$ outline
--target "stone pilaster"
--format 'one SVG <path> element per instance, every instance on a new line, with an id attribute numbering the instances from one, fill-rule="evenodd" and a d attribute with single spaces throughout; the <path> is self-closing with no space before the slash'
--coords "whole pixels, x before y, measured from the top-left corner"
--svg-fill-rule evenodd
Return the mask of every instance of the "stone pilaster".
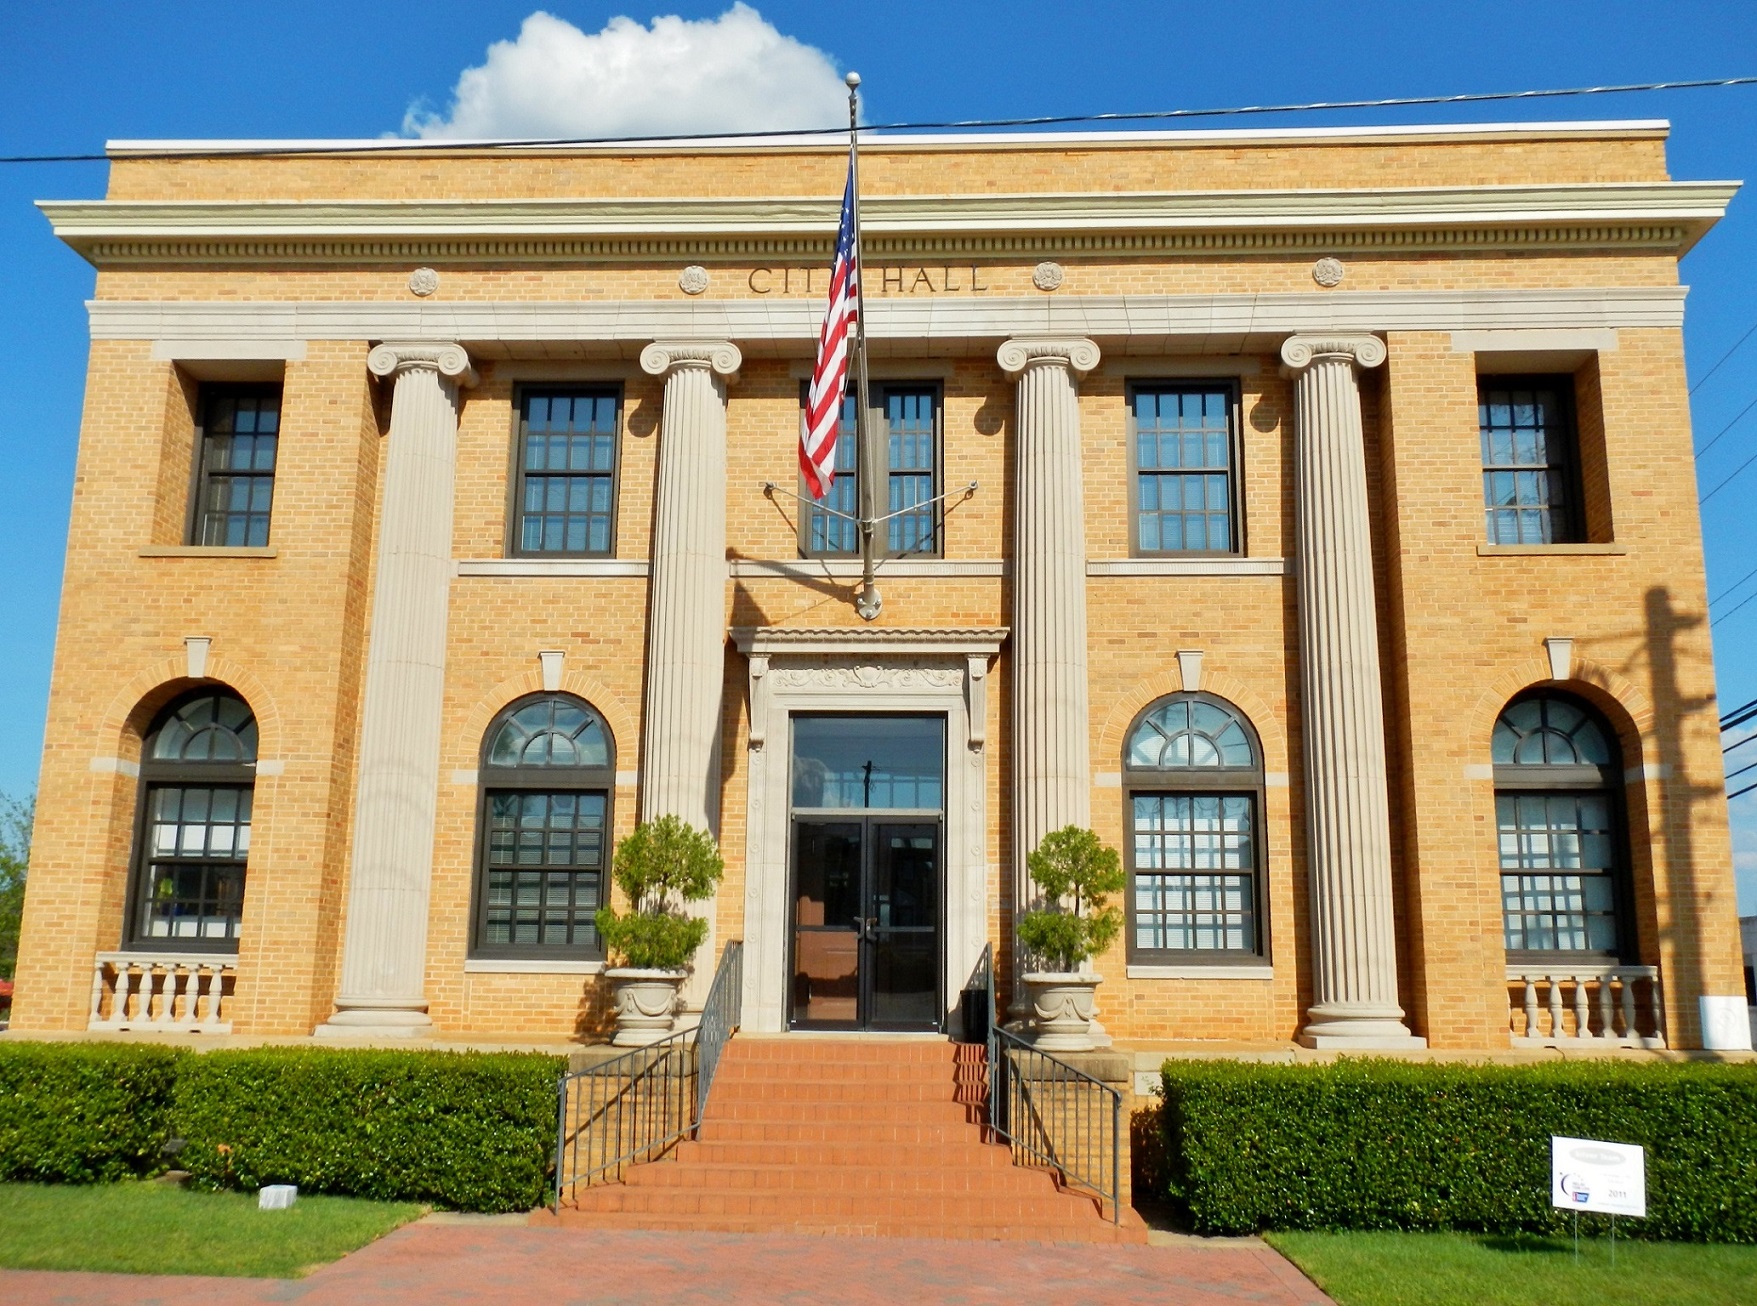
<path id="1" fill-rule="evenodd" d="M 452 546 L 455 453 L 460 389 L 477 381 L 466 352 L 454 343 L 381 343 L 367 357 L 369 371 L 394 380 L 360 732 L 357 790 L 341 983 L 334 1014 L 316 1033 L 343 1036 L 423 1035 L 431 1029 L 424 989 L 425 950 L 437 793 Z"/>
<path id="2" fill-rule="evenodd" d="M 1360 398 L 1356 368 L 1379 366 L 1386 357 L 1385 345 L 1373 335 L 1292 336 L 1282 347 L 1282 360 L 1295 375 L 1298 594 L 1316 999 L 1299 1039 L 1305 1046 L 1355 1048 L 1420 1045 L 1404 1024 L 1397 993 L 1385 734 Z"/>
<path id="3" fill-rule="evenodd" d="M 645 821 L 669 814 L 717 834 L 720 769 L 720 722 L 725 651 L 726 513 L 726 392 L 742 361 L 738 347 L 725 341 L 658 341 L 641 351 L 641 367 L 664 381 L 651 577 L 644 733 L 641 760 L 641 816 Z M 685 997 L 693 1007 L 702 1001 L 717 958 L 713 902 L 700 905 L 711 926 Z"/>
<path id="4" fill-rule="evenodd" d="M 1089 703 L 1087 654 L 1086 555 L 1078 381 L 1099 363 L 1099 349 L 1090 339 L 1021 339 L 1004 342 L 996 355 L 1003 372 L 1016 380 L 1017 494 L 1012 663 L 1014 683 L 1014 856 L 1017 892 L 1014 916 L 1028 908 L 1034 895 L 1025 862 L 1045 834 L 1068 825 L 1090 826 Z M 1022 1011 L 1016 983 L 1014 1012 Z"/>

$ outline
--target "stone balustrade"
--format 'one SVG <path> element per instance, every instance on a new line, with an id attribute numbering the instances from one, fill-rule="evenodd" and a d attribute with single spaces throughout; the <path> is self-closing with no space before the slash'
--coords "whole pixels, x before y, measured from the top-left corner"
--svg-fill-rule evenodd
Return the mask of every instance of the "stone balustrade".
<path id="1" fill-rule="evenodd" d="M 1579 963 L 1570 965 L 1508 965 L 1510 1036 L 1514 1048 L 1553 1047 L 1622 1047 L 1655 1049 L 1666 1047 L 1658 967 L 1624 966 L 1611 963 Z"/>
<path id="2" fill-rule="evenodd" d="M 102 952 L 95 955 L 88 1029 L 94 1031 L 137 1030 L 226 1034 L 233 1028 L 226 1012 L 237 970 L 236 956 L 202 953 Z"/>

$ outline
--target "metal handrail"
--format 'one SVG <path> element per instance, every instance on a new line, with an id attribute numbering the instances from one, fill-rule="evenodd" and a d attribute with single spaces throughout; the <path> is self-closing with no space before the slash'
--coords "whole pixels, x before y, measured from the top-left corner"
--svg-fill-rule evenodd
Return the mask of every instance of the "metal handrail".
<path id="1" fill-rule="evenodd" d="M 698 1026 L 560 1077 L 557 1087 L 558 1105 L 553 1206 L 558 1212 L 564 1195 L 595 1181 L 620 1178 L 626 1166 L 658 1158 L 698 1127 L 724 1046 L 741 1023 L 742 942 L 734 940 L 723 949 Z"/>
<path id="2" fill-rule="evenodd" d="M 972 1016 L 985 1006 L 988 1091 L 988 1130 L 1008 1143 L 1015 1166 L 1032 1162 L 1055 1171 L 1065 1186 L 1088 1189 L 1108 1211 L 1113 1223 L 1120 1224 L 1120 1188 L 1122 1092 L 999 1026 L 996 1015 L 992 944 L 986 945 L 964 988 L 965 1041 L 975 1042 Z"/>

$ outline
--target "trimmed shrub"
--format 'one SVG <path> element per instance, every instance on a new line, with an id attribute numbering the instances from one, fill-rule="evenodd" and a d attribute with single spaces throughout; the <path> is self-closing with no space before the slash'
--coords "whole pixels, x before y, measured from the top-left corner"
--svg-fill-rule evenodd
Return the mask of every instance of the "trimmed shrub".
<path id="1" fill-rule="evenodd" d="M 248 1189 L 271 1183 L 297 1183 L 303 1191 L 430 1203 L 463 1211 L 526 1211 L 544 1202 L 556 1128 L 556 1083 L 566 1067 L 565 1058 L 533 1054 L 281 1048 L 214 1052 L 187 1060 L 177 1084 L 176 1125 L 187 1143 L 178 1160 L 203 1186 Z"/>
<path id="2" fill-rule="evenodd" d="M 114 1181 L 164 1168 L 163 1149 L 170 1136 L 175 1078 L 186 1054 L 177 1049 L 143 1044 L 46 1043 L 0 1040 L 0 1181 L 87 1183 Z"/>
<path id="3" fill-rule="evenodd" d="M 1550 1136 L 1555 1133 L 1645 1146 L 1648 1217 L 1621 1225 L 1634 1238 L 1757 1243 L 1757 1066 L 1586 1061 L 1517 1067 L 1410 1063 L 1348 1058 L 1331 1065 L 1280 1066 L 1229 1062 L 1166 1062 L 1163 1116 L 1170 1175 L 1167 1190 L 1200 1233 L 1231 1234 L 1270 1229 L 1557 1231 L 1567 1226 L 1568 1214 L 1550 1206 Z"/>

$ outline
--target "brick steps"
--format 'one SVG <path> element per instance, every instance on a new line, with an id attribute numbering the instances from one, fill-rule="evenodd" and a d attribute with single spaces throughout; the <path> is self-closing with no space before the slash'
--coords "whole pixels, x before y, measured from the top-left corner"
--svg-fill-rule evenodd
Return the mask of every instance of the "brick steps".
<path id="1" fill-rule="evenodd" d="M 980 1050 L 938 1040 L 737 1038 L 728 1045 L 696 1140 L 683 1142 L 668 1159 L 629 1169 L 624 1182 L 585 1189 L 557 1217 L 563 1224 L 628 1228 L 1088 1242 L 1143 1242 L 1145 1229 L 1129 1212 L 1120 1229 L 1104 1219 L 1091 1196 L 1062 1190 L 1048 1172 L 1013 1167 L 1008 1149 L 982 1141 L 985 1073 Z"/>

